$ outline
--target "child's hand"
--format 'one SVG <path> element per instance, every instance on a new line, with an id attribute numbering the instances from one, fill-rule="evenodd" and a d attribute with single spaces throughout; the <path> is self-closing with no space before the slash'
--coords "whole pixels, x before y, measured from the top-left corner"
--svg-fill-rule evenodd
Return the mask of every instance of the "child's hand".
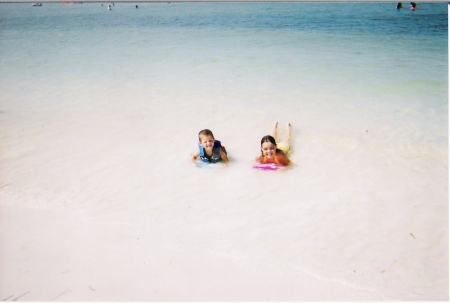
<path id="1" fill-rule="evenodd" d="M 191 155 L 191 159 L 192 161 L 196 160 L 199 156 L 199 152 L 197 152 L 192 154 Z"/>

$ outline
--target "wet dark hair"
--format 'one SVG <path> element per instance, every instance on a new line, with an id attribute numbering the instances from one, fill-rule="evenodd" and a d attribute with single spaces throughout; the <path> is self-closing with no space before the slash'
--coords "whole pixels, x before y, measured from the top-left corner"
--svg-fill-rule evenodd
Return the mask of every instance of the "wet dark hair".
<path id="1" fill-rule="evenodd" d="M 263 143 L 268 142 L 272 143 L 273 145 L 277 146 L 277 144 L 275 138 L 269 135 L 265 136 L 261 139 L 261 148 L 263 144 Z M 276 153 L 280 153 L 279 152 L 283 153 L 280 149 L 276 148 Z M 263 153 L 261 149 L 261 153 L 263 156 Z"/>
<path id="2" fill-rule="evenodd" d="M 208 129 L 203 129 L 205 130 L 201 130 L 198 135 L 199 137 L 199 142 L 200 140 L 201 142 L 201 138 L 200 137 L 203 136 L 212 136 L 213 139 L 215 139 L 213 133 Z"/>

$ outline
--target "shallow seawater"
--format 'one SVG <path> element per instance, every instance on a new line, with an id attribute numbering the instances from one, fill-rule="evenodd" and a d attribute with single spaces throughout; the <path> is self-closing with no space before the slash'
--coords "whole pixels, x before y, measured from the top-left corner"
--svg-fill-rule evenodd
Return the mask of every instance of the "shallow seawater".
<path id="1" fill-rule="evenodd" d="M 142 229 L 142 235 L 152 235 L 163 249 L 224 258 L 240 265 L 242 270 L 257 273 L 270 271 L 282 275 L 306 274 L 314 278 L 381 295 L 388 300 L 448 300 L 448 16 L 446 3 L 420 3 L 418 11 L 395 10 L 396 3 L 138 3 L 116 3 L 110 12 L 98 2 L 67 6 L 45 3 L 40 7 L 23 4 L 1 4 L 0 9 L 0 135 L 3 191 L 2 204 L 46 209 L 59 208 L 79 213 L 92 222 L 113 222 Z M 254 159 L 260 152 L 260 138 L 269 133 L 274 121 L 279 121 L 280 138 L 290 121 L 293 125 L 290 156 L 293 166 L 279 171 L 263 171 L 252 168 Z M 198 131 L 208 127 L 227 149 L 230 164 L 204 165 L 190 161 L 190 155 L 197 150 Z"/>

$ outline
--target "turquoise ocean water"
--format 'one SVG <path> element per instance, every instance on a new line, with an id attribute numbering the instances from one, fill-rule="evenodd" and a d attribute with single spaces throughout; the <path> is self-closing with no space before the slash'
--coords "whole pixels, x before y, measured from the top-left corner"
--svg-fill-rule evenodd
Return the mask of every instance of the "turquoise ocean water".
<path id="1" fill-rule="evenodd" d="M 345 90 L 383 94 L 382 90 L 411 91 L 407 96 L 413 98 L 422 92 L 432 91 L 432 96 L 440 99 L 447 96 L 447 40 L 447 3 L 421 3 L 418 11 L 395 10 L 396 2 L 382 3 L 139 3 L 139 9 L 135 8 L 136 3 L 118 3 L 108 12 L 107 4 L 89 3 L 68 6 L 57 3 L 46 3 L 41 7 L 32 7 L 29 3 L 17 4 L 0 4 L 0 83 L 2 91 L 14 88 L 17 83 L 33 83 L 37 86 L 55 84 L 74 78 L 92 83 L 107 84 L 130 82 L 141 84 L 175 81 L 182 85 L 194 85 L 200 81 L 214 86 L 225 81 L 234 85 L 245 85 L 256 81 L 277 90 L 290 90 L 294 92 L 318 89 Z"/>
<path id="2" fill-rule="evenodd" d="M 214 108 L 220 103 L 225 112 L 237 112 L 236 108 L 249 110 L 244 116 L 273 103 L 300 114 L 316 103 L 323 107 L 357 109 L 343 112 L 353 118 L 372 110 L 375 116 L 381 107 L 390 112 L 386 119 L 399 126 L 412 125 L 421 129 L 421 133 L 443 148 L 447 148 L 448 102 L 448 36 L 447 3 L 420 3 L 418 11 L 396 9 L 396 2 L 371 3 L 138 3 L 116 3 L 109 12 L 107 4 L 91 3 L 68 5 L 47 2 L 41 7 L 34 7 L 27 3 L 0 3 L 0 85 L 3 105 L 8 107 L 27 102 L 67 103 L 92 102 L 102 94 L 111 100 L 115 95 L 118 102 L 134 100 L 161 105 L 165 97 L 150 99 L 149 94 L 173 93 L 175 100 L 169 101 L 181 110 L 193 100 L 209 100 L 201 104 L 192 104 L 196 108 Z M 407 107 L 409 114 L 398 117 L 393 112 Z M 197 111 L 199 121 L 209 112 Z M 283 115 L 275 112 L 272 119 L 283 119 Z M 173 122 L 190 123 L 188 119 Z"/>

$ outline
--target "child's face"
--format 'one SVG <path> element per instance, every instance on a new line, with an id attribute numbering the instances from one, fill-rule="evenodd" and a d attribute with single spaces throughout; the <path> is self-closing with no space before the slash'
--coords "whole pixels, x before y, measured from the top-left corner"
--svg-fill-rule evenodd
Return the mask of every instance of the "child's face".
<path id="1" fill-rule="evenodd" d="M 276 152 L 276 146 L 270 142 L 264 142 L 261 147 L 262 154 L 268 158 L 273 158 Z"/>
<path id="2" fill-rule="evenodd" d="M 212 150 L 214 146 L 215 139 L 212 136 L 208 135 L 206 136 L 201 136 L 200 139 L 200 144 L 207 150 Z"/>

